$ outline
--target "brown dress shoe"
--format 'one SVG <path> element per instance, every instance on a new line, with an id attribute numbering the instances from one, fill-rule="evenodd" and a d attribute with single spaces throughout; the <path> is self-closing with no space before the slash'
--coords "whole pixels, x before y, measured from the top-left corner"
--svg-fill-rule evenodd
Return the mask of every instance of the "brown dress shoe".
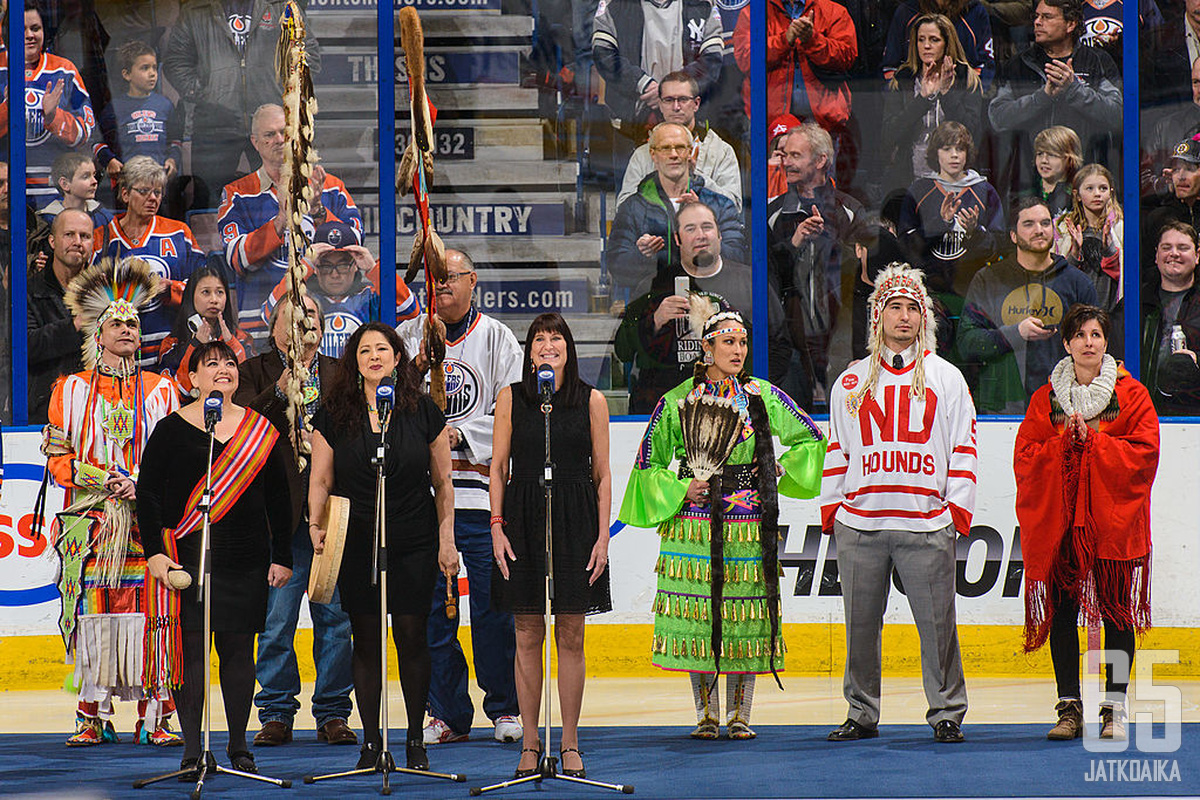
<path id="1" fill-rule="evenodd" d="M 260 730 L 253 739 L 253 746 L 278 746 L 292 742 L 292 728 L 279 720 L 272 720 L 263 724 Z"/>
<path id="2" fill-rule="evenodd" d="M 358 743 L 357 735 L 347 724 L 345 720 L 336 718 L 330 720 L 317 729 L 318 741 L 336 745 L 354 745 Z"/>

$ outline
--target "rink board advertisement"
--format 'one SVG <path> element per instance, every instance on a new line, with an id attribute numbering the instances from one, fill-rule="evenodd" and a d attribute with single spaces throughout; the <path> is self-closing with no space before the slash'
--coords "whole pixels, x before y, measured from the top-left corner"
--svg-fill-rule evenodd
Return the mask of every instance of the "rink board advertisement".
<path id="1" fill-rule="evenodd" d="M 971 537 L 958 537 L 958 623 L 965 625 L 1021 625 L 1024 617 L 1021 599 L 1022 567 L 1014 508 L 1015 487 L 1010 463 L 1016 422 L 982 422 L 978 428 L 980 461 L 978 498 Z M 33 509 L 45 462 L 37 450 L 41 435 L 31 432 L 4 433 L 5 472 L 0 510 L 0 636 L 56 636 L 60 597 L 55 586 L 59 558 L 42 536 L 32 535 Z M 1153 495 L 1153 598 L 1155 627 L 1197 627 L 1200 623 L 1200 591 L 1193 577 L 1200 573 L 1200 498 L 1194 466 L 1200 462 L 1200 426 L 1164 423 L 1161 460 Z M 787 534 L 781 553 L 784 621 L 791 623 L 839 623 L 843 619 L 833 540 L 820 534 L 817 501 L 797 501 L 781 497 L 780 521 Z M 590 618 L 590 624 L 648 624 L 655 583 L 652 569 L 659 548 L 655 531 L 622 526 L 615 518 L 645 424 L 615 421 L 611 426 L 611 460 L 613 475 L 613 536 L 610 552 L 614 612 Z M 911 616 L 895 581 L 886 619 L 892 622 L 911 623 Z M 62 491 L 51 485 L 47 506 L 52 511 L 62 508 Z M 468 602 L 459 607 L 468 614 Z"/>

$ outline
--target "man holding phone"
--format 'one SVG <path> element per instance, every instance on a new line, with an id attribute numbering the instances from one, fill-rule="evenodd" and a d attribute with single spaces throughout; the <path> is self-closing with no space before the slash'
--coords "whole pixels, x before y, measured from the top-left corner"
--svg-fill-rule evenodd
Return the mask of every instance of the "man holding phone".
<path id="1" fill-rule="evenodd" d="M 651 283 L 650 291 L 631 301 L 617 335 L 615 346 L 618 357 L 635 362 L 629 410 L 633 414 L 651 413 L 660 396 L 690 375 L 702 353 L 699 334 L 689 324 L 689 295 L 694 292 L 711 296 L 722 308 L 732 307 L 749 319 L 752 305 L 751 269 L 746 264 L 723 258 L 721 230 L 714 210 L 700 201 L 681 205 L 675 219 L 674 244 L 680 252 L 681 270 L 669 280 L 663 275 Z M 771 339 L 771 366 L 780 363 L 784 369 L 790 348 L 784 334 L 783 311 L 777 295 L 772 289 L 768 299 L 768 334 Z M 777 377 L 775 369 L 769 369 L 771 379 Z"/>
<path id="2" fill-rule="evenodd" d="M 1069 308 L 1076 303 L 1096 305 L 1097 293 L 1092 281 L 1081 271 L 1067 263 L 1066 259 L 1053 253 L 1053 219 L 1045 201 L 1037 197 L 1024 197 L 1014 202 L 1009 217 L 1010 238 L 1016 247 L 1015 259 L 1005 259 L 981 269 L 970 282 L 959 326 L 958 345 L 962 358 L 979 365 L 978 385 L 974 393 L 978 413 L 1024 413 L 1030 395 L 1048 380 L 1050 371 L 1063 355 L 1057 329 Z"/>

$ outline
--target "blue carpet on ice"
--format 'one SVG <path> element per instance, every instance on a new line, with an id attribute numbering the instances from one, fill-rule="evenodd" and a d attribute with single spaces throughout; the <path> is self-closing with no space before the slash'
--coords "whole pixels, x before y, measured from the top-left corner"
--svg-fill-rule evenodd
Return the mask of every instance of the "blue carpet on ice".
<path id="1" fill-rule="evenodd" d="M 590 779 L 635 785 L 635 797 L 668 800 L 678 798 L 920 797 L 1059 797 L 1155 795 L 1200 796 L 1200 724 L 1184 725 L 1180 750 L 1156 756 L 1178 764 L 1179 782 L 1089 782 L 1095 760 L 1157 758 L 1137 753 L 1132 740 L 1126 754 L 1096 755 L 1086 751 L 1081 742 L 1055 743 L 1045 740 L 1046 725 L 967 725 L 964 745 L 937 745 L 926 726 L 884 726 L 878 739 L 837 745 L 824 741 L 828 726 L 757 726 L 758 740 L 701 742 L 686 738 L 688 729 L 676 727 L 585 727 L 580 733 Z M 158 750 L 126 743 L 70 750 L 63 745 L 64 735 L 0 735 L 0 796 L 155 798 L 186 797 L 192 786 L 171 782 L 133 791 L 132 780 L 177 768 L 181 748 Z M 314 733 L 297 731 L 297 742 L 281 748 L 254 749 L 260 772 L 294 780 L 288 790 L 219 774 L 205 787 L 204 798 L 354 798 L 379 796 L 380 777 L 375 775 L 304 786 L 303 775 L 352 769 L 359 750 L 316 743 Z M 405 798 L 466 798 L 470 787 L 507 780 L 516 764 L 520 745 L 502 745 L 490 740 L 490 729 L 477 731 L 484 739 L 429 748 L 433 769 L 467 774 L 465 785 L 393 774 L 393 796 Z M 606 791 L 557 782 L 498 791 L 491 798 L 587 798 L 620 796 Z M 213 733 L 213 747 L 224 764 L 225 733 Z"/>

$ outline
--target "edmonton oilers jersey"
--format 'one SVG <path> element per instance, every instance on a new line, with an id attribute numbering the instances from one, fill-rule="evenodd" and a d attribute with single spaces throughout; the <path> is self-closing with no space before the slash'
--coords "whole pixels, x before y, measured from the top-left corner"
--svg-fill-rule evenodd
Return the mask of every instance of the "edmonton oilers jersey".
<path id="1" fill-rule="evenodd" d="M 96 125 L 88 93 L 79 72 L 69 60 L 45 52 L 34 69 L 26 69 L 24 95 L 26 130 L 27 185 L 29 198 L 39 210 L 59 196 L 50 181 L 50 169 L 55 160 L 64 153 L 75 150 L 86 143 Z M 47 121 L 42 108 L 42 98 L 61 81 L 63 87 L 59 107 L 60 111 Z"/>
<path id="2" fill-rule="evenodd" d="M 335 301 L 317 291 L 312 291 L 315 281 L 309 284 L 310 291 L 320 302 L 324 311 L 324 331 L 319 352 L 334 359 L 340 358 L 351 335 L 364 323 L 380 317 L 379 298 L 369 285 L 362 285 L 357 293 Z"/>
<path id="3" fill-rule="evenodd" d="M 170 282 L 168 287 L 146 305 L 140 314 L 142 341 L 140 365 L 146 367 L 157 364 L 162 342 L 173 327 L 184 284 L 194 270 L 206 262 L 191 230 L 185 223 L 158 216 L 154 217 L 149 227 L 138 240 L 129 239 L 119 225 L 125 214 L 105 226 L 94 231 L 93 244 L 95 258 L 120 258 L 135 256 L 146 261 L 160 278 Z"/>

